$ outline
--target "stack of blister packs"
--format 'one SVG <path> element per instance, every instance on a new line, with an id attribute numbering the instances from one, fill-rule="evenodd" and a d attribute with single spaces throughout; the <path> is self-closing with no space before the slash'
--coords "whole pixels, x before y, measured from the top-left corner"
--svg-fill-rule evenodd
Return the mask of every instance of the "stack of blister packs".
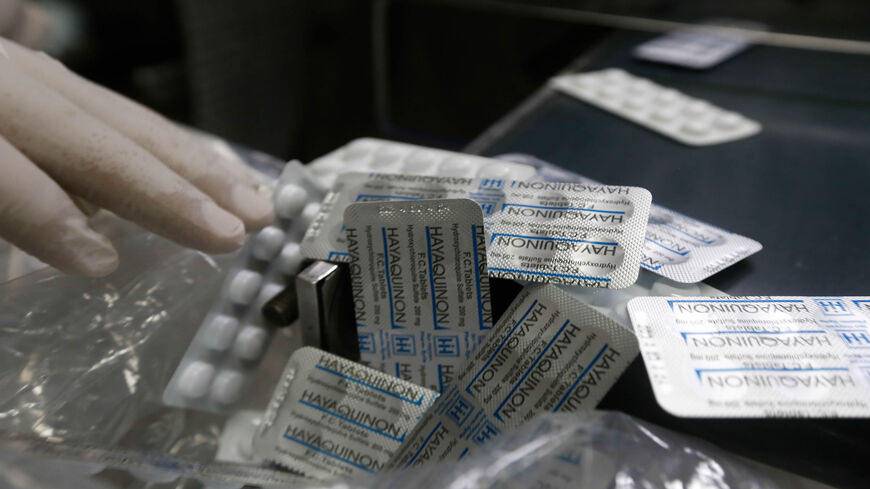
<path id="1" fill-rule="evenodd" d="M 758 242 L 652 203 L 651 193 L 640 187 L 602 184 L 521 154 L 494 160 L 368 138 L 355 141 L 303 167 L 289 166 L 275 195 L 281 219 L 254 239 L 244 260 L 224 287 L 227 294 L 210 314 L 164 397 L 176 405 L 227 412 L 243 392 L 244 375 L 250 374 L 273 329 L 293 322 L 298 315 L 308 345 L 292 353 L 266 410 L 240 415 L 227 430 L 223 460 L 280 467 L 303 477 L 326 479 L 459 460 L 501 434 L 543 413 L 593 410 L 640 351 L 659 404 L 673 415 L 685 417 L 870 416 L 870 297 L 730 297 L 700 281 L 762 249 Z M 269 322 L 249 308 L 270 305 L 293 312 Z M 255 327 L 259 334 L 256 349 L 245 333 Z M 332 186 L 320 201 L 319 187 Z M 514 284 L 519 294 L 502 294 Z M 591 89 L 586 80 L 575 89 Z"/>

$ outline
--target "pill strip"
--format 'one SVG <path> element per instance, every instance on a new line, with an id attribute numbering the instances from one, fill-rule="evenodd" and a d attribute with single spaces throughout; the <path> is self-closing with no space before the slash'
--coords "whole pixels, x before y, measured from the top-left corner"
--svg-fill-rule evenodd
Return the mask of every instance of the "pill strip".
<path id="1" fill-rule="evenodd" d="M 252 444 L 256 454 L 283 467 L 316 479 L 325 479 L 379 472 L 421 417 L 438 396 L 436 392 L 314 348 L 305 346 L 291 355 Z"/>
<path id="2" fill-rule="evenodd" d="M 308 258 L 335 261 L 347 261 L 347 241 L 344 235 L 343 214 L 347 206 L 357 202 L 393 200 L 427 200 L 451 198 L 466 198 L 478 202 L 483 210 L 487 242 L 488 274 L 493 277 L 540 282 L 552 282 L 604 288 L 623 288 L 635 282 L 638 272 L 651 197 L 647 190 L 638 187 L 589 185 L 578 183 L 529 182 L 481 178 L 349 173 L 340 176 L 334 188 L 324 200 L 321 212 L 309 228 L 302 243 L 302 252 Z"/>
<path id="3" fill-rule="evenodd" d="M 304 259 L 300 251 L 299 242 L 312 219 L 319 211 L 320 202 L 324 194 L 323 188 L 306 174 L 306 170 L 298 162 L 290 161 L 283 171 L 273 195 L 277 221 L 249 238 L 231 268 L 218 296 L 191 343 L 163 394 L 163 400 L 166 405 L 223 413 L 231 411 L 242 397 L 247 379 L 256 370 L 275 329 L 263 317 L 260 310 L 265 303 L 282 291 L 300 269 Z"/>
<path id="4" fill-rule="evenodd" d="M 870 417 L 870 297 L 734 297 L 640 297 L 629 301 L 628 309 L 657 402 L 669 413 L 681 417 L 724 418 L 807 417 Z"/>
<path id="5" fill-rule="evenodd" d="M 653 203 L 650 208 L 649 222 L 647 226 L 644 247 L 644 256 L 640 265 L 645 269 L 682 283 L 697 283 L 761 250 L 761 243 L 742 235 L 728 231 Z M 499 158 L 535 166 L 537 172 L 536 179 L 557 182 L 575 182 L 601 185 L 601 183 L 529 155 L 515 153 L 498 156 Z"/>
<path id="6" fill-rule="evenodd" d="M 350 172 L 369 172 L 417 175 L 435 175 L 459 177 L 474 177 L 513 180 L 527 179 L 534 175 L 534 168 L 521 164 L 501 161 L 460 153 L 372 138 L 364 138 L 355 140 L 340 148 L 309 163 L 308 167 L 312 175 L 325 185 L 330 188 L 339 174 Z"/>
<path id="7" fill-rule="evenodd" d="M 719 64 L 736 55 L 749 47 L 753 39 L 759 35 L 747 32 L 747 30 L 763 31 L 768 29 L 764 24 L 748 22 L 732 22 L 720 23 L 701 25 L 678 29 L 645 42 L 634 49 L 633 54 L 636 58 L 695 69 L 707 69 Z"/>
<path id="8" fill-rule="evenodd" d="M 550 80 L 551 86 L 567 94 L 634 122 L 690 146 L 703 146 L 723 143 L 751 136 L 761 131 L 761 124 L 737 113 L 725 110 L 700 99 L 694 98 L 676 90 L 664 87 L 644 78 L 637 77 L 619 69 L 608 69 L 601 71 L 557 76 Z"/>
<path id="9" fill-rule="evenodd" d="M 375 202 L 350 205 L 345 211 L 346 235 L 348 239 L 349 266 L 361 360 L 368 366 L 440 392 L 449 384 L 457 371 L 492 328 L 492 311 L 486 261 L 486 245 L 480 204 L 467 199 L 444 200 Z"/>
<path id="10" fill-rule="evenodd" d="M 552 285 L 533 285 L 524 289 L 494 327 L 491 333 L 463 367 L 453 382 L 426 413 L 387 465 L 386 469 L 401 469 L 442 461 L 456 461 L 502 432 L 518 426 L 537 414 L 593 409 L 637 354 L 637 344 L 633 334 Z"/>
<path id="11" fill-rule="evenodd" d="M 177 480 L 195 479 L 203 483 L 204 487 L 218 487 L 226 489 L 239 489 L 250 486 L 269 488 L 304 486 L 306 480 L 298 476 L 275 470 L 229 463 L 202 463 L 167 454 L 119 448 L 103 448 L 98 446 L 38 438 L 29 435 L 11 434 L 4 434 L 3 443 L 21 452 L 39 456 L 49 464 L 54 460 L 62 462 L 69 473 L 86 475 L 95 474 L 107 467 L 128 472 L 132 476 L 141 481 L 163 484 Z"/>

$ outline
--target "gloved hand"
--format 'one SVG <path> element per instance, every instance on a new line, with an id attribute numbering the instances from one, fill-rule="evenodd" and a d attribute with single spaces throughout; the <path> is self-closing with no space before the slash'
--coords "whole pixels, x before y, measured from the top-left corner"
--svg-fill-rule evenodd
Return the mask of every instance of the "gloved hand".
<path id="1" fill-rule="evenodd" d="M 229 252 L 241 246 L 246 232 L 258 229 L 273 221 L 272 202 L 257 193 L 255 176 L 242 164 L 215 150 L 161 116 L 117 94 L 77 76 L 57 61 L 0 37 L 0 235 L 23 250 L 64 271 L 87 276 L 104 276 L 116 268 L 119 256 L 107 238 L 91 229 L 80 207 L 100 206 L 178 243 L 212 253 Z"/>

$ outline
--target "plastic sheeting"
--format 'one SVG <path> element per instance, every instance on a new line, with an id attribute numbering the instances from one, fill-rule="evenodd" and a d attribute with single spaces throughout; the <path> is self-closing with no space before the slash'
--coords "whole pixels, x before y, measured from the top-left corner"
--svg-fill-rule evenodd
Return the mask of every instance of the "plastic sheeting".
<path id="1" fill-rule="evenodd" d="M 478 489 L 539 488 L 590 489 L 772 489 L 781 487 L 744 463 L 708 444 L 639 421 L 627 415 L 615 412 L 594 411 L 582 413 L 553 414 L 537 418 L 517 429 L 499 437 L 455 463 L 431 465 L 393 474 L 384 473 L 367 480 L 336 483 L 328 487 L 366 489 L 408 487 L 419 489 L 451 488 Z"/>

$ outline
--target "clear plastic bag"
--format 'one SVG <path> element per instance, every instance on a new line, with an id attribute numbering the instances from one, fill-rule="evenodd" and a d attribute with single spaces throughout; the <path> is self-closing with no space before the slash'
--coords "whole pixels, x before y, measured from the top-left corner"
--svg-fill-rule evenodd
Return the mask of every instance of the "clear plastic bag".
<path id="1" fill-rule="evenodd" d="M 579 413 L 546 415 L 532 420 L 514 431 L 504 434 L 455 463 L 430 465 L 397 473 L 385 473 L 365 479 L 334 483 L 331 488 L 383 488 L 412 487 L 416 489 L 455 488 L 471 489 L 548 488 L 579 489 L 771 489 L 794 486 L 780 486 L 766 475 L 712 445 L 653 426 L 617 412 L 593 411 Z"/>
<path id="2" fill-rule="evenodd" d="M 117 444 L 136 422 L 159 411 L 162 389 L 198 325 L 221 280 L 221 262 L 230 260 L 231 256 L 215 258 L 183 247 L 119 221 L 113 221 L 114 231 L 109 235 L 124 236 L 116 243 L 123 258 L 119 270 L 106 279 L 89 279 L 69 276 L 47 268 L 0 285 L 0 343 L 4 352 L 0 357 L 0 431 L 32 434 L 49 440 L 64 441 L 76 440 L 111 445 Z"/>

